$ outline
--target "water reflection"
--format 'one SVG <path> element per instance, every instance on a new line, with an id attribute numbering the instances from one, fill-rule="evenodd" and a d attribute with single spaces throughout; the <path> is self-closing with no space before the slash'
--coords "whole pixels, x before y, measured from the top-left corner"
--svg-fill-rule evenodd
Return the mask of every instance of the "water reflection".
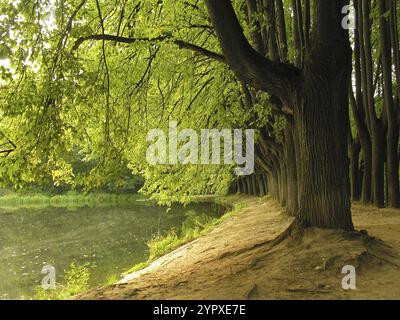
<path id="1" fill-rule="evenodd" d="M 119 275 L 135 264 L 146 260 L 148 256 L 147 243 L 155 233 L 165 233 L 173 228 L 179 229 L 187 218 L 195 213 L 215 216 L 221 214 L 221 208 L 214 204 L 208 203 L 193 204 L 186 207 L 176 205 L 167 213 L 166 208 L 143 202 L 127 205 L 106 207 L 60 208 L 38 208 L 0 209 L 0 299 L 11 299 L 28 298 L 32 296 L 34 288 L 39 285 L 43 276 L 41 272 L 43 266 L 49 264 L 55 266 L 57 273 L 57 281 L 62 282 L 64 271 L 73 262 L 80 264 L 88 263 L 91 274 L 90 285 L 93 286 L 105 283 L 107 279 L 113 275 Z"/>

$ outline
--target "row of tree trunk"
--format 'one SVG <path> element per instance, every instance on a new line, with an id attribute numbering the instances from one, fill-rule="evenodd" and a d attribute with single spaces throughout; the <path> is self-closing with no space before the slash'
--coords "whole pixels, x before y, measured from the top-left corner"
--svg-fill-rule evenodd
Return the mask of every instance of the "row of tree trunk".
<path id="1" fill-rule="evenodd" d="M 311 1 L 292 0 L 290 3 L 293 14 L 292 22 L 288 24 L 285 15 L 284 1 L 277 0 L 247 0 L 247 7 L 252 40 L 256 49 L 270 60 L 279 63 L 289 62 L 289 31 L 292 36 L 295 55 L 291 59 L 297 68 L 303 70 L 298 91 L 294 97 L 293 106 L 284 104 L 281 98 L 271 95 L 269 103 L 273 111 L 269 124 L 259 129 L 260 134 L 256 148 L 257 173 L 253 177 L 241 178 L 238 182 L 238 191 L 255 195 L 262 194 L 261 189 L 266 191 L 286 208 L 288 213 L 299 218 L 304 224 L 325 227 L 338 227 L 346 229 L 352 229 L 350 210 L 347 146 L 346 137 L 349 126 L 347 90 L 349 91 L 351 54 L 348 41 L 340 28 L 333 29 L 322 25 L 319 33 L 311 31 Z M 338 3 L 330 8 L 317 0 L 313 5 L 317 7 L 313 18 L 315 22 L 328 11 L 341 13 L 341 7 L 345 2 Z M 245 99 L 244 104 L 248 109 L 259 101 L 254 89 L 243 86 Z M 279 138 L 274 132 L 273 123 L 284 118 L 285 126 Z M 254 18 L 264 13 L 268 22 L 266 31 Z M 256 184 L 260 175 L 266 180 L 264 189 Z M 332 57 L 338 61 L 335 69 L 326 68 L 332 63 Z M 334 39 L 330 44 L 330 38 L 336 30 L 339 41 Z M 337 25 L 340 25 L 340 16 L 336 16 Z M 325 41 L 327 45 L 320 45 Z"/>
<path id="2" fill-rule="evenodd" d="M 399 84 L 400 77 L 399 39 L 397 15 L 398 7 L 396 0 L 381 0 L 375 1 L 371 4 L 369 0 L 355 0 L 356 28 L 354 35 L 354 84 L 355 92 L 350 93 L 350 104 L 356 128 L 355 132 L 349 138 L 349 153 L 351 161 L 351 194 L 354 201 L 361 201 L 366 204 L 372 203 L 378 207 L 388 206 L 398 208 L 400 204 L 399 185 Z M 378 12 L 378 19 L 371 19 L 371 12 Z M 379 35 L 373 44 L 371 39 Z"/>
<path id="3" fill-rule="evenodd" d="M 398 23 L 397 17 L 399 6 L 395 0 L 377 0 L 372 3 L 368 0 L 354 0 L 355 22 L 353 60 L 353 75 L 350 87 L 349 99 L 355 130 L 345 127 L 349 122 L 344 120 L 342 129 L 348 131 L 348 153 L 350 160 L 350 187 L 352 200 L 383 207 L 400 207 L 399 177 L 400 83 L 400 53 Z M 298 191 L 301 183 L 296 161 L 300 158 L 295 146 L 301 147 L 301 143 L 295 135 L 294 119 L 292 114 L 282 114 L 278 105 L 274 117 L 285 116 L 286 122 L 282 142 L 276 142 L 276 138 L 270 134 L 271 128 L 260 128 L 261 132 L 257 154 L 257 163 L 273 187 L 269 188 L 272 196 L 277 198 L 294 216 L 299 208 Z M 263 0 L 263 6 L 257 0 L 247 0 L 249 23 L 252 27 L 252 37 L 257 49 L 272 60 L 286 62 L 288 58 L 288 41 L 282 0 Z M 310 24 L 310 1 L 292 0 L 293 20 L 291 27 L 296 54 L 294 63 L 299 67 L 303 66 L 309 44 Z M 254 19 L 258 2 L 258 8 L 264 8 L 270 30 L 263 31 Z M 373 46 L 371 40 L 373 31 L 379 36 Z M 378 19 L 372 20 L 371 10 L 378 12 Z M 257 103 L 257 95 L 252 94 L 253 103 Z M 246 193 L 257 194 L 257 192 L 244 191 Z M 272 99 L 271 103 L 278 103 Z"/>
<path id="4" fill-rule="evenodd" d="M 246 177 L 242 177 L 237 180 L 237 187 L 236 191 L 239 193 L 263 197 L 271 193 L 272 189 L 268 186 L 268 181 L 267 176 L 262 173 L 255 174 Z"/>
<path id="5" fill-rule="evenodd" d="M 260 135 L 256 147 L 256 175 L 238 180 L 238 190 L 245 193 L 262 195 L 268 193 L 280 201 L 301 225 L 353 230 L 350 193 L 356 201 L 359 197 L 366 203 L 371 202 L 382 208 L 385 204 L 395 207 L 399 206 L 398 142 L 399 138 L 398 112 L 399 106 L 399 50 L 397 16 L 397 4 L 395 0 L 379 0 L 373 2 L 379 12 L 378 21 L 373 24 L 369 0 L 355 0 L 357 23 L 354 35 L 354 60 L 351 51 L 349 32 L 343 25 L 343 8 L 350 4 L 348 0 L 327 1 L 319 0 L 246 0 L 245 10 L 248 18 L 252 47 L 247 43 L 229 0 L 205 0 L 227 62 L 243 84 L 243 107 L 251 111 L 253 105 L 260 103 L 258 91 L 266 92 L 270 95 L 269 107 L 273 110 L 271 118 L 267 125 L 259 128 Z M 285 127 L 280 134 L 276 134 L 274 123 L 285 120 Z M 351 130 L 349 111 L 349 100 L 357 130 Z M 372 46 L 371 35 L 373 31 L 381 36 Z M 382 112 L 378 115 L 380 97 L 383 97 Z M 394 72 L 397 80 L 396 91 L 393 86 Z M 377 61 L 372 60 L 379 52 Z M 294 47 L 289 50 L 289 43 Z"/>

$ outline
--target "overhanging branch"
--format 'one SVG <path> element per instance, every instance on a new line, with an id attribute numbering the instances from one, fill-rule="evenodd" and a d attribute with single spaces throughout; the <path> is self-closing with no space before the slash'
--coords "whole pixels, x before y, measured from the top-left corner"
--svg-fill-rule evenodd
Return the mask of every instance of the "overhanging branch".
<path id="1" fill-rule="evenodd" d="M 257 89 L 262 90 L 277 97 L 282 101 L 290 105 L 294 101 L 287 101 L 294 98 L 301 73 L 299 69 L 289 64 L 274 62 L 264 57 L 252 48 L 245 36 L 232 5 L 231 0 L 205 0 L 210 18 L 213 24 L 227 63 L 235 73 L 238 78 Z"/>
<path id="2" fill-rule="evenodd" d="M 186 49 L 190 50 L 214 60 L 218 61 L 222 63 L 226 63 L 225 57 L 222 55 L 201 47 L 181 40 L 172 40 L 170 36 L 165 35 L 157 37 L 151 38 L 131 38 L 119 36 L 104 34 L 97 34 L 79 38 L 75 43 L 71 51 L 76 51 L 83 42 L 92 40 L 95 41 L 111 41 L 121 43 L 130 44 L 138 42 L 149 42 L 153 43 L 165 41 L 169 41 L 175 44 L 181 49 Z"/>
<path id="3" fill-rule="evenodd" d="M 16 146 L 10 139 L 6 138 L 7 142 L 1 144 L 0 147 L 0 153 L 1 155 L 5 154 L 3 157 L 5 158 L 9 156 L 10 153 L 14 152 L 17 148 Z M 3 133 L 1 131 L 0 134 L 1 135 L 4 137 L 5 137 Z M 6 149 L 3 149 L 4 148 Z"/>
<path id="4" fill-rule="evenodd" d="M 226 61 L 224 56 L 220 54 L 211 51 L 196 45 L 179 40 L 175 40 L 174 43 L 181 49 L 188 49 L 212 59 L 226 64 Z"/>

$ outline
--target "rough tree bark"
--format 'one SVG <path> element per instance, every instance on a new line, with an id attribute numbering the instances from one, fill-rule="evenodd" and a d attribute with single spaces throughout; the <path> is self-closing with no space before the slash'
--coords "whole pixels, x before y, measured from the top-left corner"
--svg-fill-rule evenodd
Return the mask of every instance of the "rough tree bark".
<path id="1" fill-rule="evenodd" d="M 365 96 L 366 108 L 366 115 L 371 139 L 372 155 L 372 202 L 379 208 L 384 207 L 384 148 L 385 144 L 384 135 L 384 129 L 382 119 L 378 118 L 375 108 L 373 77 L 373 65 L 370 34 L 371 30 L 370 11 L 370 7 L 369 0 L 358 0 L 357 16 L 362 18 L 362 23 L 360 23 L 358 31 L 360 40 L 362 80 L 363 91 Z"/>
<path id="2" fill-rule="evenodd" d="M 300 225 L 307 226 L 353 230 L 350 207 L 349 184 L 348 172 L 349 164 L 347 153 L 342 151 L 347 150 L 348 100 L 351 66 L 351 53 L 348 32 L 341 27 L 342 8 L 348 1 L 331 1 L 313 0 L 313 28 L 310 33 L 310 43 L 305 56 L 303 70 L 281 63 L 277 63 L 263 57 L 252 48 L 245 37 L 236 15 L 229 0 L 205 0 L 211 20 L 214 26 L 227 62 L 236 75 L 243 81 L 280 99 L 282 105 L 292 109 L 294 113 L 294 126 L 299 143 L 301 143 L 298 167 L 301 171 L 301 181 L 299 181 L 299 210 L 296 220 Z"/>
<path id="3" fill-rule="evenodd" d="M 355 85 L 356 88 L 355 97 L 353 92 L 350 93 L 350 102 L 362 150 L 363 160 L 363 171 L 361 195 L 361 201 L 365 204 L 371 203 L 372 179 L 371 175 L 372 173 L 372 152 L 371 139 L 367 125 L 366 112 L 364 111 L 367 107 L 368 102 L 365 94 L 363 94 L 362 76 L 365 76 L 365 67 L 362 68 L 361 64 L 366 58 L 361 59 L 361 46 L 359 33 L 362 28 L 362 21 L 359 10 L 356 10 L 356 28 L 359 32 L 355 32 L 354 41 L 354 63 Z M 359 7 L 358 0 L 354 0 L 354 4 L 357 9 Z"/>
<path id="4" fill-rule="evenodd" d="M 387 205 L 390 207 L 396 208 L 400 206 L 399 185 L 399 161 L 398 154 L 399 128 L 396 111 L 395 102 L 393 98 L 392 75 L 392 47 L 390 37 L 390 30 L 389 25 L 384 15 L 388 11 L 390 7 L 386 4 L 392 4 L 386 0 L 378 0 L 380 17 L 379 19 L 381 48 L 382 54 L 382 68 L 384 91 L 384 106 L 386 114 L 387 122 L 386 144 L 387 148 L 387 172 L 386 176 L 387 186 Z M 393 10 L 396 8 L 391 8 Z"/>

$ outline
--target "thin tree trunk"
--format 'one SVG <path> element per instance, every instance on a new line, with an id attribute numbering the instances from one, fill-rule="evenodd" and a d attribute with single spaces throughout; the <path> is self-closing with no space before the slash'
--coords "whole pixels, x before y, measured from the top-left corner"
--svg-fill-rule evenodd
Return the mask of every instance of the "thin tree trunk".
<path id="1" fill-rule="evenodd" d="M 284 9 L 282 0 L 276 0 L 277 13 L 277 17 L 279 34 L 279 46 L 281 54 L 281 61 L 284 62 L 288 62 L 288 45 L 286 27 Z"/>
<path id="2" fill-rule="evenodd" d="M 365 79 L 365 57 L 360 40 L 360 36 L 358 32 L 362 32 L 362 19 L 360 15 L 359 6 L 361 4 L 361 0 L 354 0 L 354 4 L 357 9 L 356 12 L 356 29 L 359 31 L 355 32 L 354 41 L 354 66 L 355 76 L 356 96 L 355 98 L 352 90 L 352 86 L 350 86 L 351 93 L 350 94 L 350 101 L 357 130 L 362 150 L 363 158 L 363 171 L 361 195 L 361 201 L 365 204 L 371 203 L 372 183 L 372 152 L 371 139 L 368 127 L 368 121 L 365 110 L 367 107 L 368 102 L 366 94 L 363 95 L 362 89 L 366 90 L 366 85 L 363 87 L 363 79 Z"/>
<path id="3" fill-rule="evenodd" d="M 351 195 L 352 201 L 359 201 L 361 197 L 361 187 L 360 183 L 361 181 L 360 176 L 361 174 L 359 164 L 359 159 L 361 148 L 361 146 L 357 139 L 353 140 L 350 136 L 349 143 L 350 165 L 350 171 L 351 191 Z"/>
<path id="4" fill-rule="evenodd" d="M 366 111 L 369 124 L 368 128 L 371 136 L 372 154 L 372 199 L 374 204 L 379 208 L 384 207 L 384 147 L 385 143 L 384 136 L 384 132 L 382 120 L 377 117 L 375 109 L 373 77 L 373 66 L 370 35 L 371 29 L 369 0 L 362 0 L 362 4 L 359 0 L 359 16 L 361 16 L 363 21 L 359 33 L 363 52 L 361 56 L 364 61 L 362 63 L 362 67 L 365 68 L 364 74 L 365 76 L 363 80 L 364 92 L 367 96 L 366 97 L 367 106 Z"/>
<path id="5" fill-rule="evenodd" d="M 396 208 L 400 206 L 399 187 L 399 162 L 398 155 L 399 129 L 393 96 L 392 79 L 392 59 L 391 54 L 392 50 L 390 40 L 390 28 L 384 15 L 390 7 L 386 5 L 385 0 L 378 0 L 380 16 L 379 22 L 380 28 L 380 36 L 382 55 L 382 68 L 384 88 L 384 103 L 387 120 L 387 131 L 386 135 L 387 155 L 387 168 L 386 172 L 387 190 L 387 206 Z"/>
<path id="6" fill-rule="evenodd" d="M 288 121 L 287 126 L 284 133 L 285 134 L 284 151 L 286 166 L 287 193 L 287 210 L 291 215 L 295 216 L 298 210 L 298 194 L 297 167 L 295 149 L 293 136 L 293 132 L 294 128 L 290 121 Z"/>
<path id="7" fill-rule="evenodd" d="M 248 16 L 248 22 L 251 27 L 251 36 L 256 49 L 260 54 L 264 55 L 265 53 L 265 48 L 263 42 L 260 23 L 257 17 L 258 10 L 257 9 L 257 0 L 246 0 Z"/>
<path id="8" fill-rule="evenodd" d="M 276 30 L 275 7 L 275 0 L 263 0 L 265 12 L 265 14 L 267 21 L 266 31 L 267 39 L 266 48 L 267 46 L 267 55 L 271 61 L 280 61 L 277 40 L 276 34 Z"/>

